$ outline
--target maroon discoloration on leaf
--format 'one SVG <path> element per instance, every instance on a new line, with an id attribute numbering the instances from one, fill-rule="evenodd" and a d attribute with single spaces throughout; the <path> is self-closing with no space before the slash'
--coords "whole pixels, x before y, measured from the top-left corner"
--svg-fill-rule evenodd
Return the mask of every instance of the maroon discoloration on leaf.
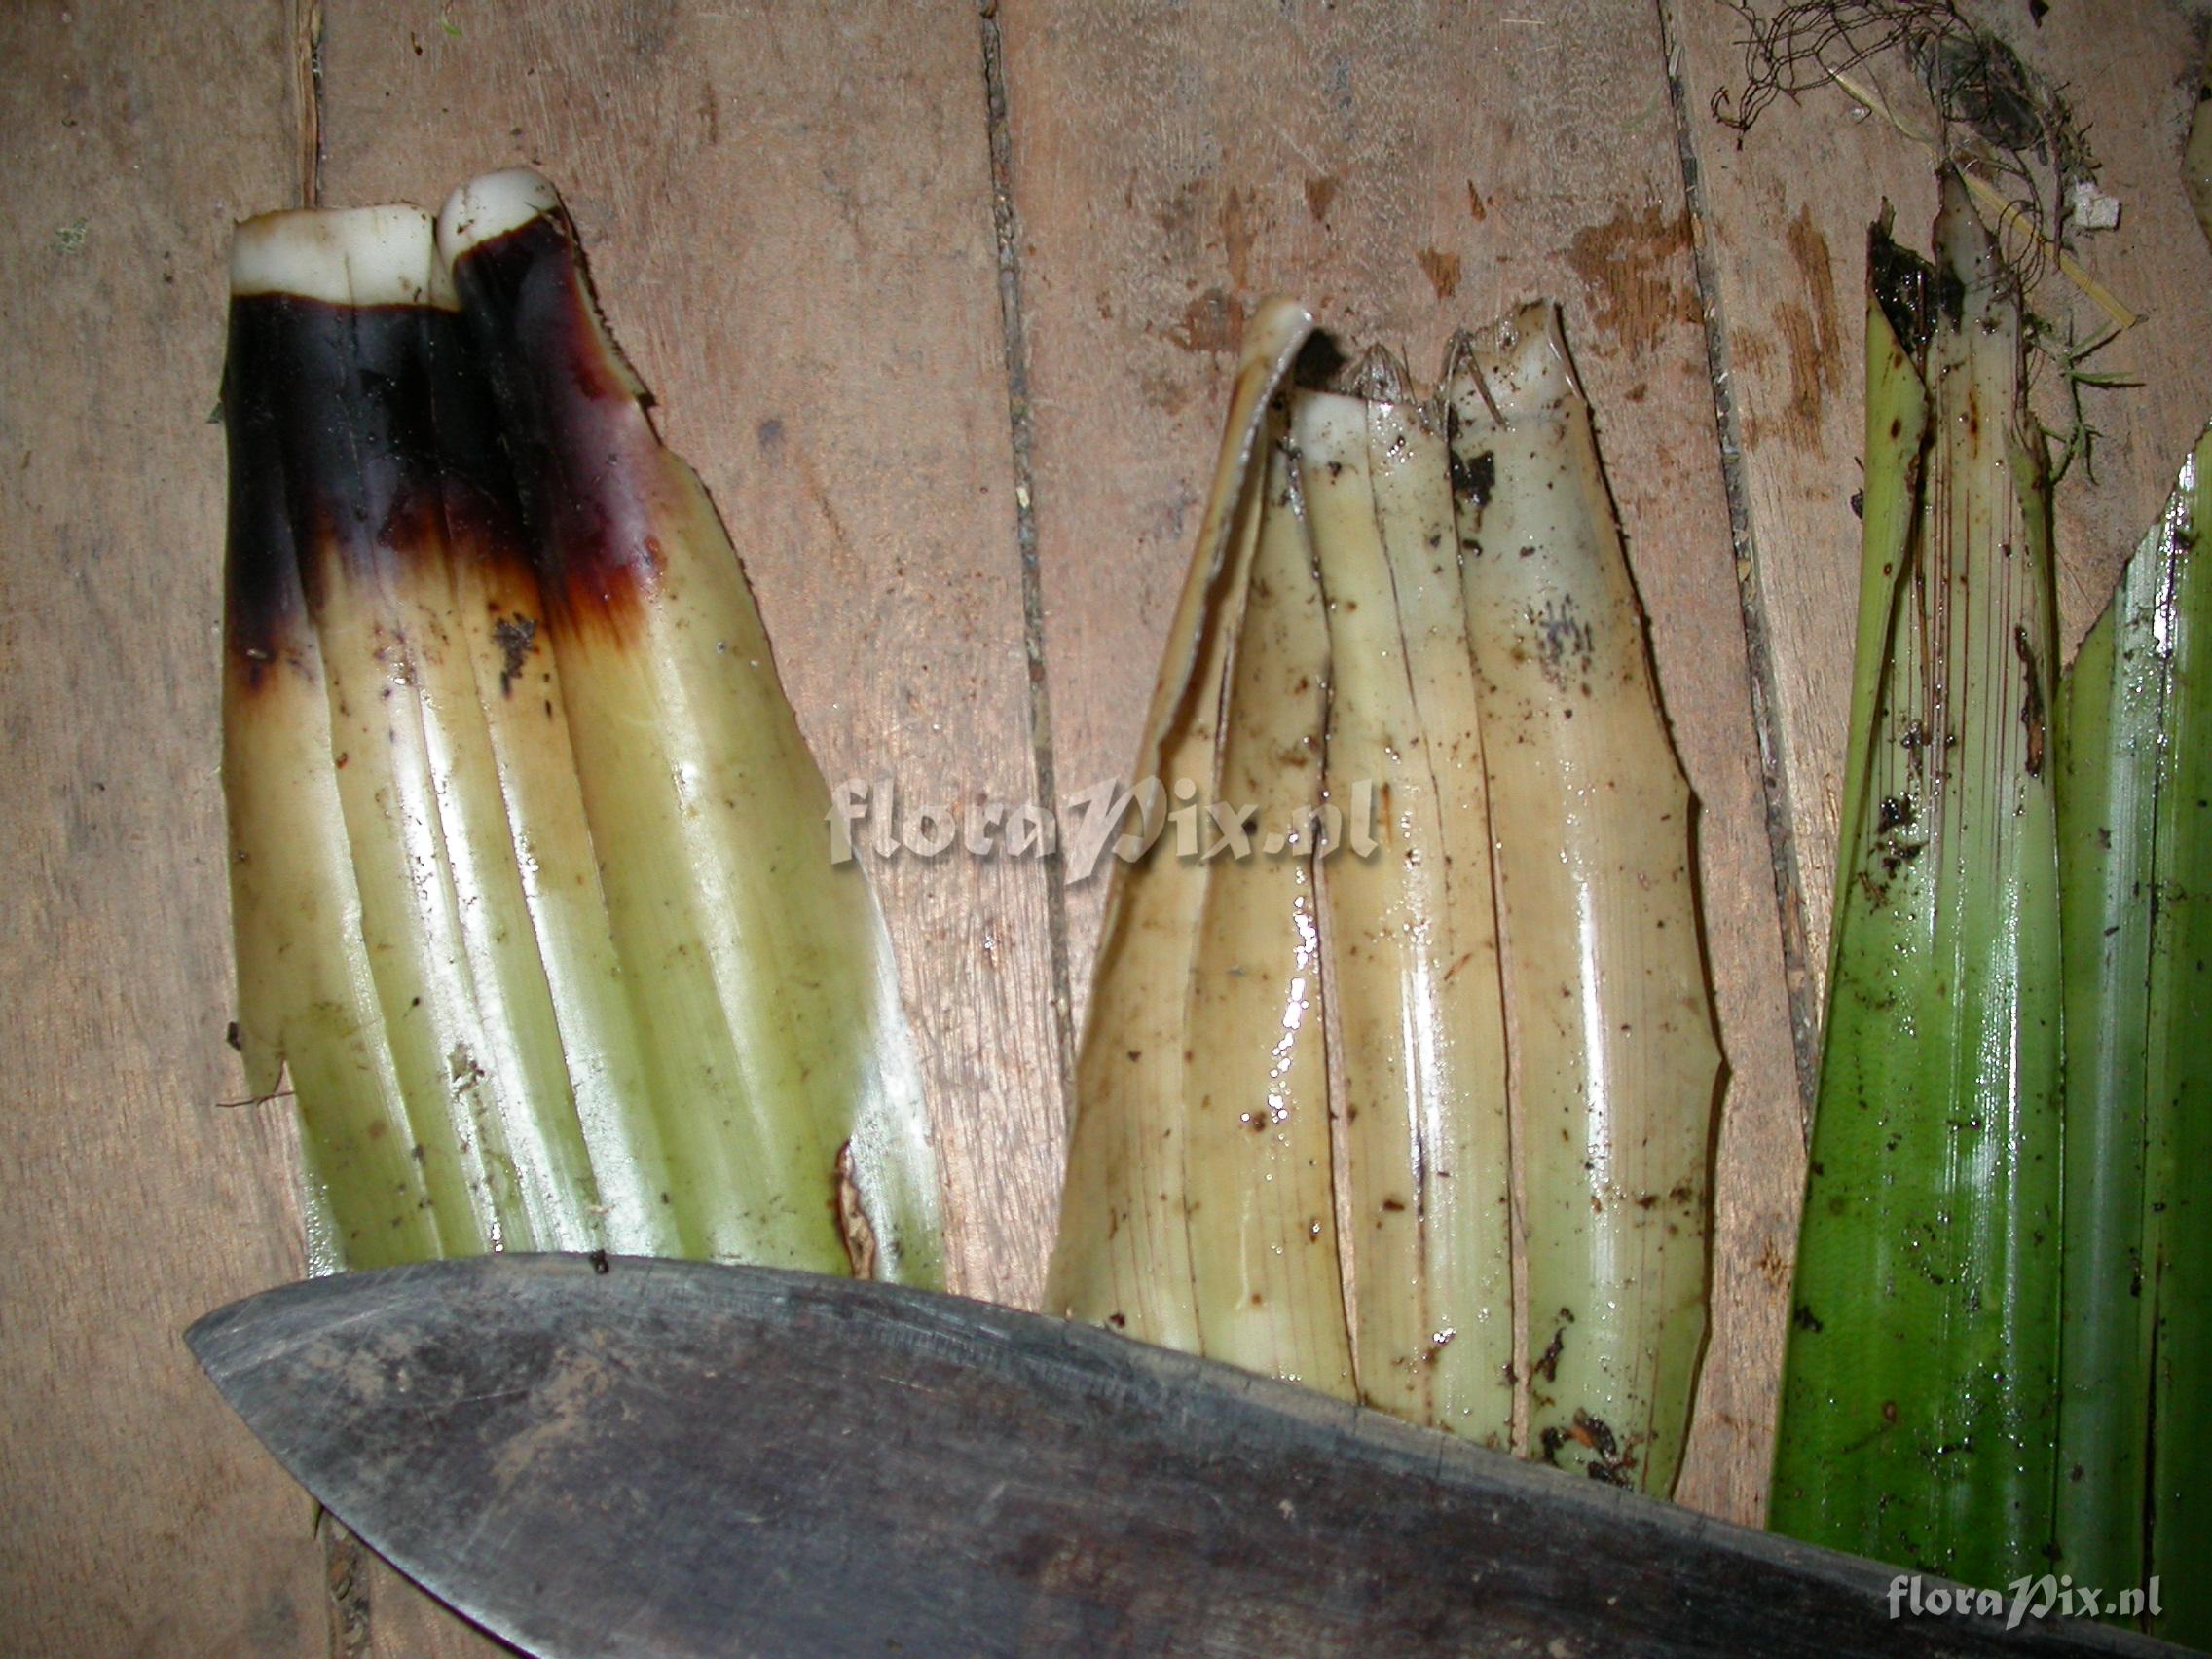
<path id="1" fill-rule="evenodd" d="M 497 395 L 506 443 L 552 629 L 628 634 L 637 606 L 660 583 L 662 527 L 687 510 L 688 472 L 659 444 L 631 375 L 602 325 L 571 227 L 564 214 L 537 218 L 463 253 L 454 270 L 470 334 Z"/>
<path id="2" fill-rule="evenodd" d="M 452 550 L 495 562 L 530 587 L 515 500 L 487 386 L 459 314 L 421 306 L 348 307 L 280 293 L 238 297 L 232 303 L 223 403 L 231 456 L 225 649 L 234 675 L 247 691 L 263 684 L 278 665 L 297 659 L 332 581 L 379 581 L 424 559 L 444 559 Z"/>

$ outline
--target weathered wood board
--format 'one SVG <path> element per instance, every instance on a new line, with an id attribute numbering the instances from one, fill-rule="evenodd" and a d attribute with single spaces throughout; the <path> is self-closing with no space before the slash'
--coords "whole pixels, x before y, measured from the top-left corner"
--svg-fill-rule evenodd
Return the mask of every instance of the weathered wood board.
<path id="1" fill-rule="evenodd" d="M 289 198 L 294 168 L 282 9 L 207 10 L 150 49 L 140 8 L 97 1 L 0 11 L 0 151 L 6 158 L 0 288 L 0 702 L 9 782 L 1 792 L 0 985 L 6 1080 L 0 1172 L 8 1197 L 8 1270 L 0 1303 L 0 1649 L 43 1654 L 310 1652 L 323 1629 L 309 1506 L 195 1374 L 178 1335 L 198 1310 L 300 1269 L 280 1113 L 229 1108 L 227 893 L 216 756 L 222 433 L 206 420 L 216 398 L 229 226 L 240 214 Z"/>

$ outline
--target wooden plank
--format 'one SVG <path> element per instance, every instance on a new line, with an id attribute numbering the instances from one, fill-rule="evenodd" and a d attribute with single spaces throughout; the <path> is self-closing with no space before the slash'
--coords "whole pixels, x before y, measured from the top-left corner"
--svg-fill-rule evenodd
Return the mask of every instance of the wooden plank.
<path id="1" fill-rule="evenodd" d="M 218 1399 L 177 1340 L 192 1317 L 300 1272 L 286 1113 L 219 1106 L 240 1089 L 223 1036 L 231 1003 L 224 836 L 216 764 L 224 439 L 206 418 L 219 385 L 228 233 L 235 216 L 293 200 L 296 130 L 284 7 L 180 7 L 154 51 L 138 6 L 77 0 L 0 12 L 0 152 L 6 156 L 0 291 L 0 713 L 9 765 L 0 828 L 9 855 L 0 884 L 0 1056 L 9 1082 L 0 1179 L 10 1197 L 7 1309 L 0 1376 L 9 1427 L 0 1440 L 0 1648 L 14 1654 L 312 1654 L 323 1646 L 323 1617 L 309 1503 Z"/>
<path id="2" fill-rule="evenodd" d="M 1726 324 L 1727 385 L 1742 447 L 1743 495 L 1753 551 L 1751 580 L 1773 655 L 1774 726 L 1803 895 L 1809 1007 L 1817 1014 L 1825 972 L 1857 593 L 1859 527 L 1850 507 L 1862 448 L 1863 253 L 1866 229 L 1885 198 L 1897 204 L 1899 240 L 1924 247 L 1936 204 L 1929 154 L 1877 118 L 1854 119 L 1852 100 L 1834 89 L 1770 106 L 1742 145 L 1708 115 L 1713 94 L 1741 81 L 1740 22 L 1721 5 L 1670 3 L 1678 19 L 1685 113 L 1703 182 L 1716 302 Z M 2089 393 L 2088 414 L 2106 436 L 2095 446 L 2096 482 L 2078 464 L 2061 483 L 2054 501 L 2062 635 L 2069 654 L 2109 596 L 2118 569 L 2161 504 L 2180 462 L 2212 409 L 2212 318 L 2203 306 L 2212 265 L 2179 184 L 2179 148 L 2194 102 L 2201 34 L 2178 6 L 2108 7 L 2060 2 L 2034 27 L 2021 7 L 1972 6 L 2035 66 L 2066 83 L 2103 166 L 2102 188 L 2125 203 L 2120 230 L 2083 236 L 2080 255 L 2146 320 L 2087 365 L 2148 382 L 2137 389 Z M 2085 340 L 2107 324 L 2103 314 L 2055 276 L 2038 287 L 2033 304 L 2053 318 L 2071 311 Z M 2040 366 L 2038 406 L 2047 423 L 2064 423 L 2055 370 Z M 1904 71 L 1894 63 L 1867 68 L 1894 87 Z"/>
<path id="3" fill-rule="evenodd" d="M 1003 1 L 1014 187 L 1036 428 L 1035 490 L 1055 760 L 1064 793 L 1122 773 L 1129 762 L 1213 452 L 1237 325 L 1256 294 L 1291 288 L 1346 340 L 1404 346 L 1428 370 L 1450 331 L 1541 293 L 1557 296 L 1596 410 L 1675 733 L 1701 806 L 1701 867 L 1713 966 L 1733 1080 L 1719 1135 L 1713 1338 L 1681 1493 L 1686 1501 L 1742 1520 L 1760 1514 L 1793 1213 L 1803 1158 L 1761 785 L 1676 133 L 1654 14 L 1585 1 L 1503 16 L 1439 4 L 1148 8 Z M 1070 955 L 1081 987 L 1095 937 L 1101 881 L 1070 891 Z"/>

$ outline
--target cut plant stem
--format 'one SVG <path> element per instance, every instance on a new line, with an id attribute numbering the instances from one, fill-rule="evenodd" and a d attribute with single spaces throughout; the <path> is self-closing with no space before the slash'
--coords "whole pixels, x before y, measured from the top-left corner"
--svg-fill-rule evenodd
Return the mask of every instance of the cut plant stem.
<path id="1" fill-rule="evenodd" d="M 1690 796 L 1652 682 L 1642 621 L 1595 447 L 1589 412 L 1550 306 L 1530 306 L 1479 338 L 1456 342 L 1448 370 L 1453 478 L 1496 869 L 1516 1127 L 1526 1211 L 1529 1431 L 1534 1456 L 1664 1496 L 1678 1469 L 1705 1319 L 1709 1146 L 1721 1064 L 1703 967 L 1693 880 Z"/>
<path id="2" fill-rule="evenodd" d="M 492 385 L 543 597 L 541 625 L 562 683 L 583 810 L 596 848 L 616 960 L 643 1041 L 642 1055 L 667 1142 L 671 1203 L 699 1217 L 703 1249 L 716 1257 L 935 1284 L 943 1274 L 938 1183 L 913 1046 L 898 994 L 887 931 L 860 866 L 830 860 L 828 793 L 786 698 L 740 564 L 697 476 L 660 444 L 644 411 L 642 387 L 610 341 L 587 288 L 572 229 L 550 184 L 520 169 L 480 178 L 456 193 L 439 215 L 438 237 L 472 342 Z"/>
<path id="3" fill-rule="evenodd" d="M 1163 1346 L 1203 1352 L 1194 1276 L 1189 1206 L 1193 979 L 1213 865 L 1177 855 L 1176 832 L 1166 825 L 1171 788 L 1182 780 L 1195 824 L 1204 822 L 1220 777 L 1223 718 L 1259 535 L 1265 464 L 1256 466 L 1270 398 L 1312 327 L 1309 314 L 1288 300 L 1264 302 L 1247 324 L 1222 445 L 1191 566 L 1169 633 L 1134 772 L 1145 819 L 1124 836 L 1131 859 L 1113 865 L 1090 1006 L 1078 1060 L 1077 1104 L 1058 1236 L 1046 1290 L 1046 1308 Z"/>
<path id="4" fill-rule="evenodd" d="M 1326 753 L 1329 801 L 1343 813 L 1358 813 L 1373 791 L 1379 847 L 1371 858 L 1334 856 L 1327 862 L 1328 992 L 1343 1037 L 1340 1134 L 1346 1140 L 1358 1375 L 1366 1403 L 1502 1448 L 1510 1444 L 1514 1394 L 1511 1197 L 1504 1031 L 1481 733 L 1460 583 L 1442 405 L 1414 399 L 1394 359 L 1372 352 L 1359 379 L 1364 397 L 1305 390 L 1294 396 L 1294 429 L 1327 604 L 1333 666 Z"/>
<path id="5" fill-rule="evenodd" d="M 2212 571 L 2198 551 L 2212 519 L 2212 431 L 2187 460 L 2163 513 L 2124 569 L 2118 591 L 2064 677 L 2059 706 L 2059 845 L 2065 981 L 2065 1244 L 2056 1525 L 2061 1566 L 2080 1584 L 2132 1586 L 2159 1578 L 2163 1614 L 2148 1628 L 2193 1646 L 2212 1645 L 2212 1602 L 2198 1569 L 2212 1555 L 2212 1495 L 2206 1494 L 2202 1425 L 2212 1419 L 2212 1254 L 2203 1247 L 2212 1214 Z"/>
<path id="6" fill-rule="evenodd" d="M 333 563 L 330 532 L 350 518 L 323 503 L 338 488 L 339 459 L 316 442 L 332 425 L 350 429 L 345 413 L 303 422 L 294 395 L 336 397 L 357 383 L 349 319 L 356 284 L 398 307 L 418 298 L 429 266 L 428 223 L 419 211 L 395 207 L 339 216 L 278 215 L 248 221 L 236 236 L 223 399 L 230 470 L 225 585 L 223 755 L 239 995 L 237 1036 L 248 1088 L 259 1097 L 275 1093 L 288 1067 L 302 1124 L 312 1258 L 321 1270 L 424 1259 L 440 1254 L 442 1230 L 429 1194 L 441 1193 L 457 1247 L 481 1247 L 483 1226 L 451 1136 L 419 1142 L 388 1040 L 360 917 L 361 905 L 333 762 L 330 694 L 304 572 L 313 567 L 320 590 Z M 358 242 L 365 256 L 396 242 L 400 270 L 376 276 L 349 271 L 348 246 Z M 298 367 L 311 355 L 335 361 L 314 384 Z M 443 1111 L 442 1089 L 424 1111 Z"/>
<path id="7" fill-rule="evenodd" d="M 473 918 L 516 963 L 513 973 L 528 986 L 527 961 L 540 973 L 551 1013 L 526 994 L 511 1001 L 532 1008 L 543 1040 L 556 1046 L 593 1169 L 597 1219 L 609 1248 L 633 1254 L 711 1254 L 713 1200 L 677 1204 L 674 1194 L 685 1184 L 669 1157 L 682 1117 L 696 1102 L 654 1091 L 645 1040 L 616 953 L 600 868 L 578 780 L 566 698 L 545 630 L 546 605 L 524 533 L 490 387 L 462 324 L 447 267 L 434 264 L 432 295 L 441 310 L 430 365 L 451 608 L 435 628 L 448 652 L 464 648 L 473 675 L 452 706 L 465 715 L 461 692 L 473 692 L 485 740 L 455 747 L 448 789 L 481 795 L 486 810 L 470 822 L 491 832 L 456 878 L 473 898 Z"/>
<path id="8" fill-rule="evenodd" d="M 1151 826 L 1257 814 L 1255 832 L 1321 811 L 1324 840 L 1221 860 L 1161 838 L 1113 893 L 1079 1074 L 1079 1114 L 1048 1306 L 1139 1337 L 1287 1376 L 1504 1449 L 1525 1407 L 1547 1458 L 1664 1494 L 1678 1464 L 1703 1326 L 1707 1148 L 1719 1069 L 1690 878 L 1689 795 L 1649 680 L 1643 631 L 1582 402 L 1548 308 L 1531 308 L 1456 356 L 1452 406 L 1415 396 L 1397 360 L 1372 352 L 1341 390 L 1294 389 L 1261 478 L 1263 408 L 1309 326 L 1303 312 L 1275 304 L 1253 319 L 1207 514 L 1157 692 L 1138 776 L 1162 780 Z M 1530 1287 L 1547 1312 L 1537 1374 L 1522 1374 L 1512 1254 L 1517 1144 L 1529 1194 Z"/>
<path id="9" fill-rule="evenodd" d="M 663 649 L 652 696 L 629 695 L 602 656 L 586 656 L 578 698 L 560 663 L 574 595 L 541 585 L 546 516 L 523 513 L 480 345 L 490 332 L 511 380 L 543 373 L 571 389 L 612 384 L 605 341 L 557 306 L 573 263 L 532 267 L 537 310 L 504 333 L 468 319 L 420 209 L 276 215 L 240 230 L 224 405 L 233 460 L 226 629 L 225 764 L 240 974 L 240 1041 L 251 1087 L 266 1094 L 288 1067 L 302 1116 L 313 1260 L 327 1270 L 510 1247 L 682 1253 L 936 1277 L 935 1188 L 903 1025 L 898 1021 L 881 927 L 856 870 L 830 875 L 821 785 L 774 688 L 734 560 L 704 503 L 665 486 L 673 462 L 629 428 L 556 491 L 568 520 L 593 519 L 679 574 L 590 602 L 633 601 L 635 635 Z M 665 636 L 708 628 L 759 651 L 720 684 Z M 731 871 L 758 860 L 791 907 L 781 920 L 733 901 Z M 728 1053 L 737 1031 L 753 1073 L 817 1082 L 773 1092 L 763 1124 Z M 711 918 L 674 951 L 640 936 L 639 913 Z M 609 749 L 659 759 L 657 798 L 647 768 L 608 777 Z M 708 945 L 746 969 L 700 990 Z M 720 799 L 668 832 L 682 789 Z M 502 200 L 551 201 L 535 177 Z"/>
<path id="10" fill-rule="evenodd" d="M 240 987 L 240 1042 L 251 1087 L 266 1093 L 288 1064 L 302 1114 L 318 1262 L 360 1267 L 499 1247 L 587 1249 L 607 1243 L 598 1177 L 569 1082 L 558 1022 L 531 925 L 475 668 L 452 580 L 444 426 L 470 423 L 458 315 L 435 303 L 430 221 L 418 208 L 272 215 L 241 227 L 234 249 L 232 324 L 224 401 L 232 461 L 225 752 Z M 471 557 L 513 559 L 497 477 L 483 475 Z"/>
<path id="11" fill-rule="evenodd" d="M 1206 885 L 1190 977 L 1186 1066 L 1186 1206 L 1199 1349 L 1216 1358 L 1349 1398 L 1353 1382 L 1337 1237 L 1315 855 L 1322 798 L 1322 739 L 1331 649 L 1305 517 L 1282 442 L 1272 441 L 1254 499 L 1258 518 L 1242 618 L 1219 711 L 1219 788 L 1201 793 L 1237 816 L 1233 830 L 1198 821 Z"/>
<path id="12" fill-rule="evenodd" d="M 1933 266 L 1894 246 L 1883 225 L 1871 237 L 1862 594 L 1828 1009 L 1772 1491 L 1770 1526 L 1803 1538 L 1988 1586 L 2038 1568 L 2051 1540 L 2060 1188 L 2058 903 L 2050 710 L 2055 653 L 2047 501 L 2039 452 L 2026 439 L 2018 298 L 1956 174 L 1944 175 Z"/>

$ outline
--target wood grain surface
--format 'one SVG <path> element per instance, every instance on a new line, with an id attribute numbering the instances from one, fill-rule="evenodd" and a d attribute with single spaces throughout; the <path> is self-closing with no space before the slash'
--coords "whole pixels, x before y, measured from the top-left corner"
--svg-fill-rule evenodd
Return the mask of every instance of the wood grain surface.
<path id="1" fill-rule="evenodd" d="M 1923 152 L 1834 91 L 1776 104 L 1741 146 L 1706 107 L 1738 71 L 1735 18 L 1715 0 L 1293 1 L 878 0 L 830 10 L 719 0 L 547 0 L 547 4 L 38 0 L 0 11 L 0 712 L 12 787 L 0 793 L 6 1122 L 0 1144 L 17 1239 L 0 1319 L 0 1380 L 13 1417 L 0 1450 L 0 1651 L 30 1654 L 460 1655 L 484 1645 L 369 1559 L 337 1617 L 309 1504 L 218 1404 L 176 1342 L 191 1315 L 300 1271 L 285 1107 L 236 1109 L 216 731 L 222 449 L 215 401 L 229 224 L 276 205 L 439 199 L 471 172 L 530 161 L 568 191 L 613 330 L 655 393 L 663 434 L 702 471 L 743 552 L 793 702 L 831 780 L 895 778 L 908 806 L 1071 795 L 1126 768 L 1195 523 L 1241 318 L 1261 293 L 1295 292 L 1346 343 L 1397 345 L 1429 373 L 1449 333 L 1530 297 L 1556 297 L 1597 414 L 1676 741 L 1698 796 L 1707 939 L 1731 1077 L 1718 1135 L 1713 1326 L 1682 1499 L 1745 1522 L 1760 1516 L 1803 1156 L 1801 1074 L 1819 1006 L 1856 574 L 1862 236 L 1885 196 L 1918 238 L 1934 206 Z M 1041 862 L 953 852 L 877 864 L 943 1152 L 960 1287 L 1024 1305 L 1039 1288 L 1064 1142 L 1065 1074 L 1104 889 Z M 2204 0 L 2052 0 L 2039 25 L 2012 0 L 1975 3 L 2029 59 L 2068 80 L 2123 219 L 2081 253 L 2145 320 L 2094 365 L 2148 384 L 2094 395 L 2096 482 L 2077 467 L 2057 494 L 2063 627 L 2077 641 L 2212 403 L 2211 265 L 2174 172 L 2205 31 Z M 2039 307 L 2094 314 L 2051 283 Z"/>
<path id="2" fill-rule="evenodd" d="M 1 792 L 0 1002 L 5 1060 L 6 1283 L 0 1294 L 0 1649 L 55 1655 L 313 1652 L 323 1625 L 309 1505 L 203 1383 L 178 1339 L 183 1325 L 209 1306 L 301 1272 L 283 1112 L 220 1106 L 239 1091 L 223 1038 L 230 1004 L 224 838 L 217 763 L 219 567 L 225 458 L 215 405 L 231 222 L 291 196 L 294 159 L 281 9 L 212 10 L 153 45 L 145 7 L 96 1 L 0 10 L 0 142 L 7 160 L 0 285 L 0 703 L 8 784 Z"/>

